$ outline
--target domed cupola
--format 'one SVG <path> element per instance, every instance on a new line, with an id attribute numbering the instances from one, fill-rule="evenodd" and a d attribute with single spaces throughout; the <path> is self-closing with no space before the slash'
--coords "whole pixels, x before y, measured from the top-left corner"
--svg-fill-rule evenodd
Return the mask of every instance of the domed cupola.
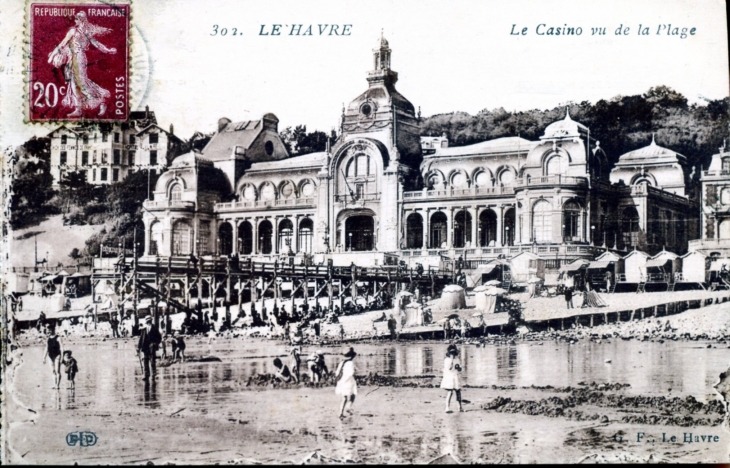
<path id="1" fill-rule="evenodd" d="M 566 107 L 566 115 L 564 119 L 554 122 L 546 127 L 544 135 L 541 137 L 541 140 L 552 139 L 581 137 L 587 135 L 589 131 L 585 125 L 575 121 L 570 116 L 569 111 Z"/>

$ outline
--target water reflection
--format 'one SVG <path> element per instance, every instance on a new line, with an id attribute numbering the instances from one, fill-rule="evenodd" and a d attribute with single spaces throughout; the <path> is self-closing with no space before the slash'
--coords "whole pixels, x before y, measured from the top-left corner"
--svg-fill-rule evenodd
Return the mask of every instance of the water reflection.
<path id="1" fill-rule="evenodd" d="M 187 363 L 158 368 L 158 380 L 145 384 L 131 343 L 102 343 L 97 346 L 73 346 L 81 371 L 77 378 L 75 392 L 65 388 L 65 375 L 60 390 L 52 390 L 52 372 L 42 365 L 42 347 L 24 348 L 24 365 L 19 369 L 16 380 L 18 398 L 28 407 L 50 407 L 60 410 L 87 408 L 109 411 L 120 410 L 128 403 L 154 409 L 172 407 L 174 411 L 189 404 L 203 406 L 228 397 L 232 393 L 244 391 L 247 380 L 252 374 L 272 372 L 272 356 L 287 354 L 284 344 L 248 341 L 236 343 L 212 343 L 210 353 L 221 357 L 223 362 Z M 520 343 L 515 345 L 465 346 L 460 347 L 463 366 L 462 383 L 469 385 L 574 386 L 580 382 L 618 382 L 631 384 L 628 393 L 666 395 L 670 387 L 672 395 L 692 395 L 703 401 L 719 373 L 724 370 L 725 350 L 699 343 L 645 343 L 618 341 L 609 343 Z M 400 343 L 384 346 L 363 343 L 354 345 L 359 354 L 356 363 L 357 373 L 363 375 L 372 372 L 397 376 L 435 375 L 432 384 L 439 386 L 446 347 L 445 343 Z M 333 370 L 341 360 L 342 348 L 324 348 L 328 367 Z M 191 343 L 188 355 L 208 355 L 208 344 Z M 134 389 L 134 397 L 130 400 L 129 389 Z M 305 348 L 307 354 L 314 350 Z"/>

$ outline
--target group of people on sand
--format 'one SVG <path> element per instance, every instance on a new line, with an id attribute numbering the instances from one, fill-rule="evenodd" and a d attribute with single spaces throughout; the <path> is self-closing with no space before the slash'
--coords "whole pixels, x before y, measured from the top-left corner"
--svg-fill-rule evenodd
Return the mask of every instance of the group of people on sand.
<path id="1" fill-rule="evenodd" d="M 353 348 L 349 347 L 348 351 L 342 355 L 344 359 L 338 365 L 333 375 L 336 383 L 335 394 L 341 397 L 339 416 L 340 420 L 346 417 L 345 413 L 353 415 L 352 407 L 357 395 L 356 369 L 354 363 L 354 359 L 357 355 Z M 446 390 L 446 413 L 451 413 L 451 400 L 456 396 L 459 412 L 463 412 L 460 377 L 459 376 L 462 371 L 458 348 L 454 344 L 450 344 L 447 349 L 444 364 L 443 376 L 440 388 Z M 272 361 L 276 369 L 275 378 L 280 383 L 300 383 L 299 369 L 301 360 L 300 356 L 301 350 L 295 347 L 290 351 L 290 364 L 286 366 L 278 356 Z M 323 350 L 316 350 L 307 359 L 307 364 L 310 374 L 310 381 L 318 383 L 328 376 Z"/>

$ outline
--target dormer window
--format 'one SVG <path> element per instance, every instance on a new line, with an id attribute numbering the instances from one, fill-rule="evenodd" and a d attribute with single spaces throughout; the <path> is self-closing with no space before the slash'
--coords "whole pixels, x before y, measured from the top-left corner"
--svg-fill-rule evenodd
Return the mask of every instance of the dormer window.
<path id="1" fill-rule="evenodd" d="M 174 184 L 170 191 L 170 201 L 179 201 L 181 200 L 182 192 L 182 188 L 180 184 Z"/>
<path id="2" fill-rule="evenodd" d="M 724 172 L 730 172 L 730 157 L 724 157 L 726 158 L 722 158 L 722 169 L 720 169 Z"/>
<path id="3" fill-rule="evenodd" d="M 61 145 L 66 145 L 67 143 L 67 134 L 66 136 L 65 134 L 61 136 Z"/>
<path id="4" fill-rule="evenodd" d="M 159 140 L 159 134 L 157 133 L 150 133 L 149 136 L 149 143 L 152 144 L 157 144 Z"/>
<path id="5" fill-rule="evenodd" d="M 270 141 L 266 141 L 265 146 L 265 151 L 268 156 L 272 156 L 274 153 L 274 146 L 272 142 Z"/>

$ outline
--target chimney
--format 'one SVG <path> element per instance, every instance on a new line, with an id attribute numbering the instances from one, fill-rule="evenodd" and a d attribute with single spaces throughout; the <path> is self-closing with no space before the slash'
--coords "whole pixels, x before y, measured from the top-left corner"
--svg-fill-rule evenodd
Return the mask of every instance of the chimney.
<path id="1" fill-rule="evenodd" d="M 235 159 L 244 158 L 246 153 L 246 149 L 244 147 L 240 145 L 236 145 L 233 150 L 232 159 Z"/>
<path id="2" fill-rule="evenodd" d="M 172 123 L 171 123 L 169 128 L 169 132 L 170 134 L 174 134 L 174 127 Z"/>
<path id="3" fill-rule="evenodd" d="M 149 118 L 149 107 L 147 104 L 145 107 L 145 119 L 148 120 Z"/>
<path id="4" fill-rule="evenodd" d="M 231 121 L 231 120 L 225 117 L 223 117 L 218 120 L 218 132 L 222 132 Z"/>

